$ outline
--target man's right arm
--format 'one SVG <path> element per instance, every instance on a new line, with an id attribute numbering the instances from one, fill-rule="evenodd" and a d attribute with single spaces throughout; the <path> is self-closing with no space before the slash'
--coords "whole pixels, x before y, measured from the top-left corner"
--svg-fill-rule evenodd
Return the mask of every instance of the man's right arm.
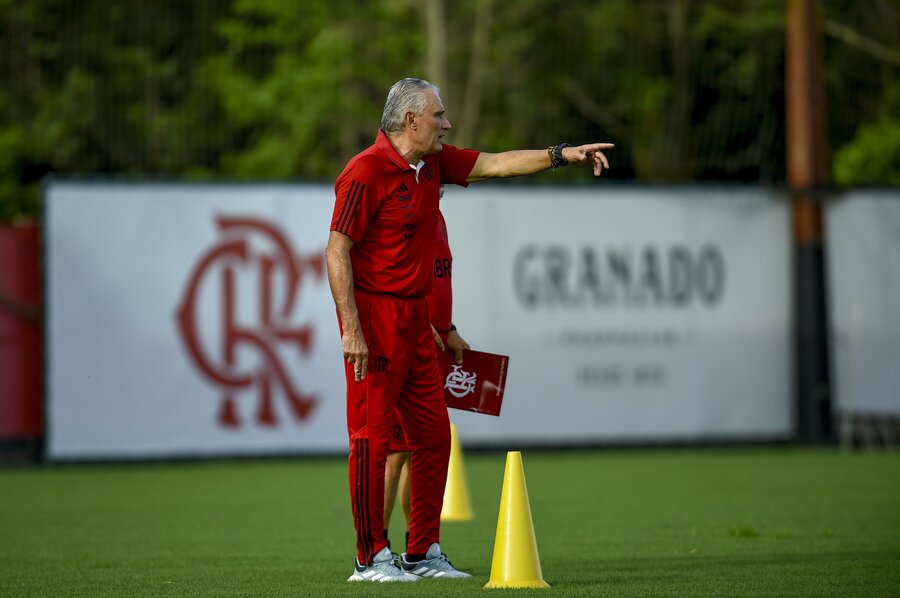
<path id="1" fill-rule="evenodd" d="M 350 237 L 332 230 L 325 251 L 329 283 L 341 322 L 342 330 L 342 344 L 343 358 L 354 365 L 356 381 L 364 379 L 366 375 L 368 356 L 368 349 L 362 330 L 353 290 L 353 275 L 350 251 L 354 243 Z"/>
<path id="2" fill-rule="evenodd" d="M 508 178 L 534 174 L 550 168 L 552 164 L 548 150 L 515 150 L 498 153 L 481 152 L 467 178 L 467 182 L 475 182 L 497 178 Z M 561 149 L 562 156 L 566 163 L 584 163 L 593 165 L 593 174 L 599 177 L 603 169 L 609 169 L 608 161 L 602 150 L 614 149 L 614 145 L 610 143 L 593 143 L 577 146 L 569 146 Z"/>

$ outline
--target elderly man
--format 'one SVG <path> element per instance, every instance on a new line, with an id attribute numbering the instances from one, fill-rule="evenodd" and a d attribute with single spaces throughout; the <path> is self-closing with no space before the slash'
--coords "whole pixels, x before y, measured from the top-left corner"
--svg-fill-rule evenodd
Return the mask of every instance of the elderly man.
<path id="1" fill-rule="evenodd" d="M 416 581 L 423 577 L 458 578 L 470 576 L 452 566 L 439 546 L 440 518 L 450 450 L 450 430 L 427 305 L 432 283 L 432 256 L 436 233 L 441 183 L 465 186 L 472 181 L 528 175 L 572 162 L 591 164 L 597 177 L 609 165 L 601 150 L 614 147 L 602 142 L 574 147 L 564 143 L 544 150 L 518 150 L 493 154 L 458 148 L 442 143 L 450 127 L 437 87 L 421 79 L 402 79 L 389 89 L 376 142 L 350 161 L 335 183 L 336 200 L 326 252 L 329 282 L 337 308 L 347 384 L 347 421 L 350 444 L 349 471 L 350 492 L 357 542 L 356 570 L 347 581 Z M 411 513 L 407 551 L 396 565 L 383 537 L 383 511 L 385 462 L 397 413 L 405 431 L 410 452 Z"/>

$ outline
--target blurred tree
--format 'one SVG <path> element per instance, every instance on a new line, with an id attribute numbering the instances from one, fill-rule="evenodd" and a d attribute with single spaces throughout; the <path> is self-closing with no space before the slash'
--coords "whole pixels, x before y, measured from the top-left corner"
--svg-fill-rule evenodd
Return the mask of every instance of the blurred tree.
<path id="1" fill-rule="evenodd" d="M 485 0 L 467 3 L 459 2 L 454 4 L 454 21 L 462 21 L 462 25 L 455 27 L 451 40 L 448 23 L 448 16 L 444 0 L 427 0 L 418 4 L 423 10 L 424 21 L 428 35 L 427 39 L 428 53 L 427 59 L 429 80 L 441 86 L 445 107 L 453 119 L 452 141 L 456 146 L 473 147 L 481 118 L 484 95 L 484 84 L 489 72 L 489 54 L 492 32 L 493 0 Z M 448 60 L 448 48 L 453 50 L 453 69 Z M 459 68 L 458 64 L 465 64 L 465 70 Z"/>
<path id="2" fill-rule="evenodd" d="M 700 179 L 763 180 L 783 177 L 783 75 L 783 1 L 757 0 L 740 12 L 729 1 L 670 0 L 646 3 L 612 0 L 583 7 L 561 6 L 552 29 L 580 41 L 563 56 L 551 56 L 538 75 L 551 89 L 560 90 L 577 113 L 567 117 L 571 137 L 589 121 L 599 127 L 600 137 L 608 137 L 617 142 L 616 158 L 628 160 L 638 179 L 679 181 Z M 565 105 L 553 109 L 557 116 L 567 112 Z"/>
<path id="3" fill-rule="evenodd" d="M 76 3 L 60 0 L 0 1 L 0 166 L 0 220 L 37 212 L 39 187 L 35 182 L 50 173 L 157 175 L 181 175 L 190 166 L 213 164 L 222 141 L 217 128 L 208 126 L 218 111 L 208 102 L 193 73 L 216 42 L 210 31 L 226 2 L 219 0 L 157 0 L 151 3 L 110 3 L 99 0 L 86 0 Z"/>
<path id="4" fill-rule="evenodd" d="M 900 73 L 900 3 L 896 0 L 871 0 L 863 4 L 846 0 L 833 0 L 824 4 L 827 102 L 830 144 L 834 151 L 832 170 L 834 182 L 840 185 L 883 185 L 900 186 Z"/>
<path id="5" fill-rule="evenodd" d="M 236 0 L 232 13 L 220 23 L 218 31 L 226 41 L 225 49 L 208 59 L 203 71 L 222 101 L 228 120 L 236 127 L 240 141 L 223 155 L 222 171 L 240 177 L 284 178 L 297 175 L 333 177 L 353 154 L 373 142 L 386 92 L 399 73 L 423 75 L 425 36 L 413 7 L 399 2 L 338 0 L 327 2 L 284 2 L 269 0 Z"/>
<path id="6" fill-rule="evenodd" d="M 784 0 L 520 0 L 504 3 L 487 0 L 207 0 L 110 3 L 102 0 L 0 0 L 0 221 L 38 212 L 39 181 L 47 174 L 249 178 L 334 177 L 349 157 L 372 142 L 387 87 L 401 76 L 425 76 L 439 85 L 453 126 L 451 143 L 492 151 L 598 139 L 617 142 L 608 176 L 652 181 L 731 180 L 773 182 L 784 181 Z M 900 172 L 898 84 L 900 0 L 831 0 L 823 2 L 828 128 L 835 182 L 842 184 L 896 184 Z M 591 174 L 579 169 L 566 174 L 565 181 L 587 180 Z M 563 180 L 548 173 L 520 182 Z"/>
<path id="7" fill-rule="evenodd" d="M 833 177 L 836 184 L 845 186 L 858 185 L 886 185 L 900 187 L 900 84 L 895 82 L 886 87 L 880 108 L 881 114 L 879 119 L 873 122 L 864 124 L 856 130 L 853 138 L 836 152 L 833 164 Z"/>

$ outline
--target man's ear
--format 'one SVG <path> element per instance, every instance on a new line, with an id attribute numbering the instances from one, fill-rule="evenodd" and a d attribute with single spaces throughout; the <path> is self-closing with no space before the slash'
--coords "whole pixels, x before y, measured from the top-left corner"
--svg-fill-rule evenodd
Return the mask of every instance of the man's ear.
<path id="1" fill-rule="evenodd" d="M 415 113 L 411 111 L 407 111 L 404 116 L 404 119 L 408 127 L 412 130 L 416 130 L 417 126 Z"/>

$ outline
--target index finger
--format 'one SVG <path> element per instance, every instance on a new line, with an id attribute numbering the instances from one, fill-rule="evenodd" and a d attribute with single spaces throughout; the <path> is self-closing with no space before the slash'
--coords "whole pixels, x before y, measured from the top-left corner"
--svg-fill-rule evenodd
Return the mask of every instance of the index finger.
<path id="1" fill-rule="evenodd" d="M 362 357 L 357 360 L 356 365 L 354 368 L 354 372 L 356 381 L 360 381 L 365 379 L 367 370 L 367 357 Z"/>

